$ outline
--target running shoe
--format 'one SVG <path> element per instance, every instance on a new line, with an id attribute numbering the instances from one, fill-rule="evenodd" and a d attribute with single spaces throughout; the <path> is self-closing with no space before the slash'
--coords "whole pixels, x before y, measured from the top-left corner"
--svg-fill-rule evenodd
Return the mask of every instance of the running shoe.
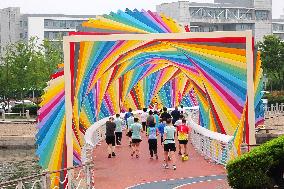
<path id="1" fill-rule="evenodd" d="M 111 158 L 111 154 L 110 155 L 109 153 L 108 158 Z"/>
<path id="2" fill-rule="evenodd" d="M 136 158 L 139 158 L 139 155 L 137 153 Z"/>
<path id="3" fill-rule="evenodd" d="M 156 153 L 155 157 L 156 155 L 156 160 L 158 160 L 158 155 Z"/>
<path id="4" fill-rule="evenodd" d="M 176 170 L 176 165 L 173 165 L 173 170 Z"/>
<path id="5" fill-rule="evenodd" d="M 112 151 L 112 156 L 115 157 L 117 155 L 113 152 Z"/>
<path id="6" fill-rule="evenodd" d="M 169 169 L 169 166 L 167 164 L 163 164 L 164 169 Z"/>
<path id="7" fill-rule="evenodd" d="M 178 154 L 178 155 L 182 155 L 180 150 Z"/>

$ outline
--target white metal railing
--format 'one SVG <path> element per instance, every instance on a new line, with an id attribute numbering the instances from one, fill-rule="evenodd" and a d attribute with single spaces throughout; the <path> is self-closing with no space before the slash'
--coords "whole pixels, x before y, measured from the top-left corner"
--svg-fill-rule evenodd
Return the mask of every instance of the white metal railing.
<path id="1" fill-rule="evenodd" d="M 264 111 L 265 109 L 265 118 L 275 117 L 276 116 L 280 116 L 284 114 L 284 103 L 278 104 L 277 102 L 275 105 L 273 104 L 272 103 L 270 107 L 265 106 Z"/>
<path id="2" fill-rule="evenodd" d="M 69 168 L 62 169 L 57 171 L 49 172 L 45 172 L 41 174 L 35 175 L 0 183 L 0 188 L 3 189 L 55 189 L 59 188 L 78 189 L 84 188 L 85 189 L 94 189 L 94 186 L 92 178 L 93 174 L 93 168 L 92 170 L 93 164 L 91 163 L 87 163 L 82 165 Z M 66 174 L 65 178 L 60 178 L 59 173 L 63 172 Z M 67 177 L 72 179 L 68 180 Z"/>
<path id="3" fill-rule="evenodd" d="M 192 128 L 191 135 L 191 140 L 194 147 L 199 153 L 207 159 L 209 159 L 214 162 L 224 165 L 226 165 L 229 160 L 237 156 L 237 152 L 235 147 L 233 143 L 234 142 L 233 138 L 235 137 L 211 131 L 197 124 L 198 110 L 195 111 L 190 113 L 188 117 L 189 126 Z"/>

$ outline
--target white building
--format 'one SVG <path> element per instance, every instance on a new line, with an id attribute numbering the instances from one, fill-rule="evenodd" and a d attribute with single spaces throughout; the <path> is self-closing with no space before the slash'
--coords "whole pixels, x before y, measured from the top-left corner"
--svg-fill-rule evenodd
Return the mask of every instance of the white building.
<path id="1" fill-rule="evenodd" d="M 169 3 L 164 3 L 156 7 L 158 13 L 164 13 L 165 15 L 173 18 L 183 25 L 189 25 L 192 32 L 200 32 L 223 31 L 233 31 L 252 30 L 256 41 L 262 40 L 263 36 L 266 35 L 272 34 L 272 4 L 271 0 L 214 0 L 214 3 L 197 3 L 186 1 L 181 1 Z"/>

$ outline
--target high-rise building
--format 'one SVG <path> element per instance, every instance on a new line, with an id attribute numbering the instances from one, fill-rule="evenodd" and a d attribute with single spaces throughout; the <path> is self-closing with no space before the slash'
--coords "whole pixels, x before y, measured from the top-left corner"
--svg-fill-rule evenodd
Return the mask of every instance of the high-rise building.
<path id="1" fill-rule="evenodd" d="M 164 3 L 156 7 L 158 13 L 163 13 L 167 16 L 171 17 L 175 19 L 179 22 L 184 25 L 189 25 L 192 32 L 200 32 L 223 31 L 235 31 L 252 30 L 256 41 L 262 40 L 263 36 L 266 35 L 272 34 L 272 4 L 271 0 L 215 0 L 214 3 L 198 3 L 186 1 L 181 1 L 169 3 Z"/>
<path id="2" fill-rule="evenodd" d="M 279 16 L 281 17 L 278 19 L 273 19 L 272 21 L 273 29 L 272 27 L 273 31 L 273 34 L 281 38 L 282 41 L 284 41 L 284 14 Z M 284 8 L 283 11 L 284 13 Z"/>
<path id="3" fill-rule="evenodd" d="M 68 35 L 68 32 L 77 31 L 77 27 L 81 25 L 83 21 L 85 21 L 91 18 L 95 18 L 95 15 L 75 15 L 53 14 L 20 14 L 20 7 L 10 7 L 8 8 L 0 9 L 0 56 L 3 55 L 3 51 L 6 46 L 10 43 L 14 43 L 20 40 L 26 41 L 32 37 L 37 37 L 40 44 L 45 38 L 53 42 L 61 42 L 63 36 Z"/>
<path id="4" fill-rule="evenodd" d="M 18 33 L 19 35 L 19 29 L 20 12 L 20 8 L 14 7 L 7 7 L 9 8 L 0 9 L 0 56 L 7 44 L 16 42 L 17 41 L 20 39 Z"/>

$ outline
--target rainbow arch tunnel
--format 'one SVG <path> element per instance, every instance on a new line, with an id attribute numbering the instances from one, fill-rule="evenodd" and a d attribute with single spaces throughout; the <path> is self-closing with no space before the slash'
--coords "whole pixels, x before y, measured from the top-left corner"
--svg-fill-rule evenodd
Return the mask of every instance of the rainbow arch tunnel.
<path id="1" fill-rule="evenodd" d="M 100 38 L 106 38 L 113 36 L 133 34 L 138 35 L 152 33 L 178 33 L 184 33 L 185 29 L 170 18 L 148 11 L 128 10 L 101 16 L 94 20 L 90 20 L 82 24 L 81 32 L 70 33 L 69 41 L 64 43 L 69 47 L 65 53 L 65 64 L 60 64 L 48 84 L 43 97 L 42 107 L 40 110 L 37 139 L 38 148 L 36 152 L 40 159 L 40 165 L 50 170 L 56 170 L 67 167 L 68 147 L 72 141 L 72 155 L 73 164 L 81 164 L 81 149 L 84 144 L 83 137 L 87 128 L 100 119 L 125 110 L 130 107 L 134 109 L 140 109 L 144 107 L 150 107 L 156 102 L 161 106 L 173 107 L 182 104 L 187 106 L 200 105 L 200 125 L 214 131 L 235 136 L 235 145 L 238 150 L 242 141 L 249 142 L 248 110 L 253 109 L 254 113 L 255 126 L 263 121 L 263 111 L 261 102 L 262 74 L 260 56 L 253 49 L 249 50 L 253 57 L 253 73 L 248 76 L 247 54 L 248 50 L 246 46 L 247 38 L 242 35 L 232 36 L 218 34 L 214 37 L 207 37 L 208 33 L 202 34 L 186 35 L 178 39 L 165 37 L 160 39 L 142 40 L 138 38 L 130 40 L 121 39 L 113 40 L 90 40 L 99 34 Z M 247 83 L 250 76 L 253 80 L 253 86 L 254 107 L 249 107 Z M 66 111 L 71 110 L 71 121 L 72 131 L 71 135 L 66 135 L 68 128 L 68 119 Z M 66 100 L 66 95 L 70 96 L 70 106 Z M 67 82 L 70 87 L 70 91 L 66 91 Z"/>

